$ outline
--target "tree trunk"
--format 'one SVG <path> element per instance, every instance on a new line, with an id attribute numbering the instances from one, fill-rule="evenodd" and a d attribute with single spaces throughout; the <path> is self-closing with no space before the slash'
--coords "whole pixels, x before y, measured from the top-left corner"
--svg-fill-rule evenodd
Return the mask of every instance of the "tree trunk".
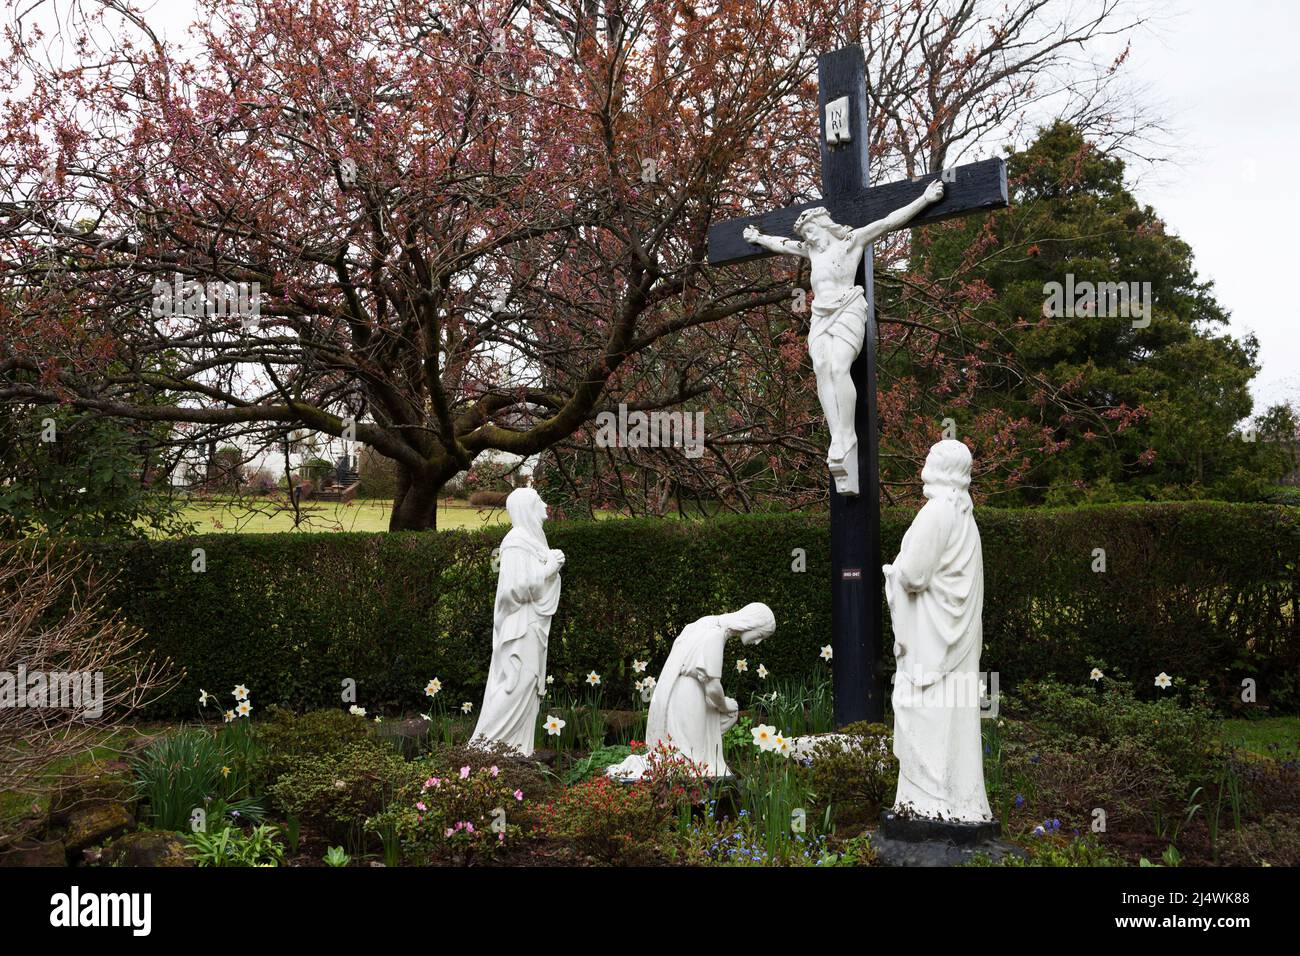
<path id="1" fill-rule="evenodd" d="M 446 479 L 436 474 L 417 473 L 399 463 L 397 488 L 389 527 L 389 531 L 418 530 L 436 530 L 438 494 Z"/>

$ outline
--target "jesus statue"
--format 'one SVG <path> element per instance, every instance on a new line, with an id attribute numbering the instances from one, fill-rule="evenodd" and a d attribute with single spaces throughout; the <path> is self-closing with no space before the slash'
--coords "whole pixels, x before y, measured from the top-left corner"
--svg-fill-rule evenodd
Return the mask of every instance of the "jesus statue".
<path id="1" fill-rule="evenodd" d="M 884 218 L 857 229 L 835 223 L 823 206 L 802 211 L 792 228 L 799 241 L 763 234 L 752 224 L 743 231 L 745 240 L 775 253 L 800 256 L 809 260 L 811 268 L 810 283 L 814 296 L 808 346 L 816 377 L 817 393 L 831 434 L 827 462 L 840 494 L 858 495 L 855 414 L 857 393 L 849 371 L 863 345 L 867 321 L 867 303 L 864 288 L 854 282 L 865 248 L 882 235 L 905 225 L 926 207 L 940 200 L 945 192 L 941 181 L 935 179 L 920 197 Z"/>

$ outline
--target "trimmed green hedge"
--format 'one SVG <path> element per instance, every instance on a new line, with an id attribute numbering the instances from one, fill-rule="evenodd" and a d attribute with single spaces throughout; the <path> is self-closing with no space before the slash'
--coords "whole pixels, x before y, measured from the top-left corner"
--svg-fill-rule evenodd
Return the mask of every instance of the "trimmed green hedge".
<path id="1" fill-rule="evenodd" d="M 495 579 L 490 558 L 505 529 L 476 532 L 209 535 L 180 540 L 88 545 L 117 577 L 112 602 L 148 634 L 151 645 L 187 667 L 187 679 L 156 713 L 191 714 L 200 686 L 223 697 L 239 681 L 251 686 L 255 706 L 338 706 L 342 679 L 356 679 L 360 703 L 372 710 L 427 705 L 421 689 L 432 676 L 442 679 L 450 703 L 479 702 L 489 660 Z M 1083 681 L 1095 663 L 1149 691 L 1158 672 L 1208 684 L 1225 708 L 1238 698 L 1241 678 L 1255 678 L 1261 700 L 1280 710 L 1297 710 L 1300 663 L 1300 510 L 1280 506 L 1179 503 L 1021 511 L 977 510 L 986 566 L 984 667 L 1000 672 L 1003 688 L 1030 677 Z M 725 683 L 742 701 L 765 685 L 754 673 L 761 662 L 772 672 L 767 682 L 803 676 L 822 666 L 817 650 L 829 641 L 828 528 L 825 514 L 717 518 L 706 522 L 626 520 L 556 524 L 548 537 L 567 554 L 562 601 L 551 631 L 550 668 L 558 683 L 578 690 L 589 669 L 602 673 L 607 705 L 631 701 L 631 659 L 648 659 L 656 675 L 671 641 L 687 622 L 759 599 L 772 606 L 779 624 L 776 636 L 759 648 L 730 648 Z M 893 509 L 885 514 L 882 545 L 886 561 L 894 555 L 913 512 Z M 806 572 L 791 570 L 796 547 L 806 549 Z M 195 547 L 206 552 L 206 572 L 191 571 Z M 738 675 L 730 663 L 738 653 L 747 656 L 751 670 Z M 1096 548 L 1105 549 L 1106 572 L 1093 571 Z"/>

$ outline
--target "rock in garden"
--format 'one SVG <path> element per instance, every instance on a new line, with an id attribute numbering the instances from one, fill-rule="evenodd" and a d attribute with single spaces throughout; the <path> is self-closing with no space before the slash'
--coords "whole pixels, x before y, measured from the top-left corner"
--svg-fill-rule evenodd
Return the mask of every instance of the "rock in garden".
<path id="1" fill-rule="evenodd" d="M 81 850 L 123 833 L 130 829 L 135 823 L 134 813 L 126 805 L 116 802 L 104 802 L 77 808 L 67 814 L 67 828 L 64 840 L 69 855 L 78 854 Z"/>
<path id="2" fill-rule="evenodd" d="M 63 867 L 67 865 L 67 850 L 63 842 L 58 840 L 40 841 L 33 840 L 20 843 L 0 855 L 0 866 L 13 867 Z"/>
<path id="3" fill-rule="evenodd" d="M 119 838 L 103 851 L 102 861 L 106 864 L 129 867 L 181 867 L 194 865 L 186 852 L 185 844 L 178 834 L 164 831 L 143 831 L 127 834 Z"/>
<path id="4" fill-rule="evenodd" d="M 67 782 L 51 797 L 49 814 L 52 822 L 65 823 L 72 811 L 103 803 L 118 803 L 129 807 L 133 805 L 137 795 L 129 775 L 129 769 L 125 763 L 117 762 L 97 763 L 87 762 L 79 765 L 64 778 Z"/>

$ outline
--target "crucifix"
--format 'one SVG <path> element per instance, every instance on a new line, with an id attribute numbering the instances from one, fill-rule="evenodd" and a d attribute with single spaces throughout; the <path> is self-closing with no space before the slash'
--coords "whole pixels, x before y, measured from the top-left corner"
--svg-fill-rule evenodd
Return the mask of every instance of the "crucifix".
<path id="1" fill-rule="evenodd" d="M 888 231 L 1006 206 L 1008 201 L 1005 161 L 995 158 L 872 188 L 868 187 L 867 98 L 864 55 L 860 46 L 853 45 L 818 57 L 821 171 L 823 199 L 713 225 L 708 234 L 708 262 L 715 265 L 748 261 L 780 253 L 808 259 L 814 300 L 808 341 L 817 379 L 817 391 L 831 433 L 827 462 L 832 477 L 830 495 L 833 686 L 836 725 L 884 718 L 879 663 L 883 622 L 879 522 L 876 342 L 872 280 L 872 241 Z"/>

